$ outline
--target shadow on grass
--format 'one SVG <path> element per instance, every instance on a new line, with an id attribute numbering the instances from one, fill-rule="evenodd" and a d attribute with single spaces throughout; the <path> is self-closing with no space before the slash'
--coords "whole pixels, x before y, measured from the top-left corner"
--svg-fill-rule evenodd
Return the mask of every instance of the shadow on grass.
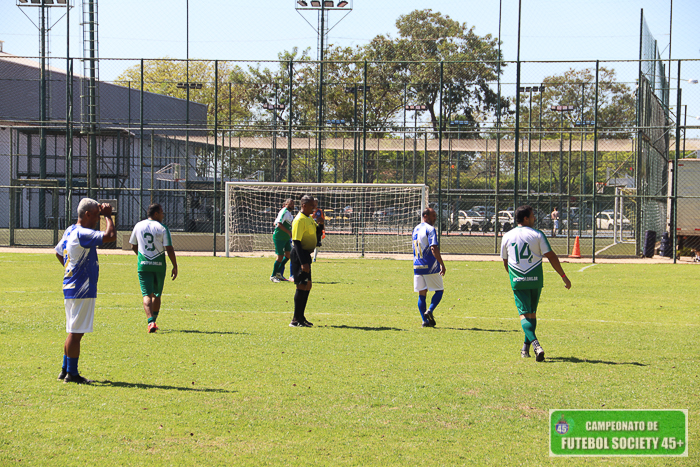
<path id="1" fill-rule="evenodd" d="M 474 328 L 459 328 L 445 327 L 441 327 L 438 325 L 437 327 L 441 329 L 452 330 L 468 331 L 491 332 L 505 333 L 516 332 L 521 332 L 523 331 L 515 330 L 490 329 Z"/>
<path id="2" fill-rule="evenodd" d="M 106 381 L 94 381 L 92 384 L 96 386 L 108 386 L 122 388 L 149 389 L 159 389 L 209 393 L 236 393 L 239 391 L 233 391 L 222 389 L 199 388 L 193 387 L 183 387 L 164 385 L 157 385 L 138 383 L 132 383 L 104 380 Z"/>
<path id="3" fill-rule="evenodd" d="M 406 331 L 408 330 L 398 328 L 388 327 L 382 327 L 358 326 L 336 325 L 326 325 L 325 327 L 335 328 L 340 329 L 351 329 L 369 331 Z"/>
<path id="4" fill-rule="evenodd" d="M 556 362 L 579 363 L 604 364 L 609 365 L 625 365 L 644 366 L 648 366 L 647 364 L 643 364 L 638 362 L 616 362 L 599 360 L 591 359 L 582 359 L 575 357 L 547 357 L 545 358 L 551 362 Z"/>
<path id="5" fill-rule="evenodd" d="M 205 334 L 210 334 L 215 335 L 219 334 L 236 335 L 245 335 L 249 334 L 244 332 L 226 331 L 213 331 L 191 330 L 183 330 L 171 329 L 161 333 L 182 333 Z"/>
<path id="6" fill-rule="evenodd" d="M 316 281 L 311 282 L 314 284 L 318 284 L 331 285 L 340 284 L 340 282 L 334 282 Z"/>

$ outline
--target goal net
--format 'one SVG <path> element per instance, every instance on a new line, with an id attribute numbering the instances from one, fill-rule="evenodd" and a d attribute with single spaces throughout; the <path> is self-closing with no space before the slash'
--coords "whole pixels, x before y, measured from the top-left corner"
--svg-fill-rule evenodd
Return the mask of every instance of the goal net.
<path id="1" fill-rule="evenodd" d="M 231 252 L 274 251 L 272 236 L 274 229 L 274 221 L 285 200 L 290 198 L 295 201 L 294 216 L 299 211 L 301 196 L 308 194 L 317 199 L 319 207 L 324 211 L 326 237 L 322 241 L 322 251 L 355 253 L 406 254 L 412 252 L 411 235 L 414 228 L 421 220 L 421 212 L 428 204 L 428 186 L 417 184 L 350 184 L 344 183 L 324 184 L 243 182 L 226 182 L 226 235 L 227 255 Z"/>

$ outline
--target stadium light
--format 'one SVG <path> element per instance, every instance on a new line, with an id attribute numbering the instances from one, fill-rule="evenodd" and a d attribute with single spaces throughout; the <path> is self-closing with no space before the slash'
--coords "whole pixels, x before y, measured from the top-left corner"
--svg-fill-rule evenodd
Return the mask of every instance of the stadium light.
<path id="1" fill-rule="evenodd" d="M 308 5 L 308 3 L 306 1 L 302 0 L 298 0 L 297 2 L 300 6 L 305 7 L 309 6 Z"/>
<path id="2" fill-rule="evenodd" d="M 338 8 L 342 8 L 348 5 L 348 1 L 343 0 L 343 1 L 338 2 Z"/>
<path id="3" fill-rule="evenodd" d="M 204 88 L 202 83 L 192 82 L 188 83 L 184 82 L 178 82 L 175 86 L 179 89 L 187 89 L 189 86 L 189 89 L 200 89 Z"/>
<path id="4" fill-rule="evenodd" d="M 286 108 L 285 104 L 270 104 L 266 103 L 262 105 L 263 108 L 267 110 L 283 110 Z"/>
<path id="5" fill-rule="evenodd" d="M 406 110 L 419 111 L 423 111 L 427 110 L 427 105 L 406 105 L 405 108 Z"/>
<path id="6" fill-rule="evenodd" d="M 312 7 L 316 7 L 317 8 L 321 6 L 321 4 L 320 0 L 312 0 L 311 3 Z"/>
<path id="7" fill-rule="evenodd" d="M 691 84 L 698 84 L 698 79 L 690 79 L 688 80 L 687 81 Z"/>

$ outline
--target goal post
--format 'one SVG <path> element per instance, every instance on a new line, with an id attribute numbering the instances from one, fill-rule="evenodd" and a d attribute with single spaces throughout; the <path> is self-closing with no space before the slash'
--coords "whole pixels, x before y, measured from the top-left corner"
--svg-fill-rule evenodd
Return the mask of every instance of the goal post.
<path id="1" fill-rule="evenodd" d="M 226 257 L 232 252 L 274 252 L 272 237 L 274 221 L 285 200 L 292 198 L 295 203 L 294 216 L 299 211 L 301 197 L 308 194 L 316 198 L 326 217 L 325 225 L 326 237 L 323 241 L 323 251 L 345 253 L 408 254 L 412 252 L 411 237 L 413 229 L 421 220 L 421 213 L 428 205 L 428 186 L 420 184 L 367 184 L 333 183 L 314 184 L 306 183 L 281 183 L 249 181 L 245 182 L 227 182 L 225 189 L 225 233 Z"/>

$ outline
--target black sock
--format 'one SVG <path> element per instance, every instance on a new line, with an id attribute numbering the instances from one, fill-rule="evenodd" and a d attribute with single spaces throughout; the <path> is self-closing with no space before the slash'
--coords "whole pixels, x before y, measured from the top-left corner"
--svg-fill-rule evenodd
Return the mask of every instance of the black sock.
<path id="1" fill-rule="evenodd" d="M 297 322 L 304 322 L 304 312 L 306 305 L 308 299 L 309 291 L 305 291 L 297 288 L 294 298 L 294 315 L 293 320 Z"/>

